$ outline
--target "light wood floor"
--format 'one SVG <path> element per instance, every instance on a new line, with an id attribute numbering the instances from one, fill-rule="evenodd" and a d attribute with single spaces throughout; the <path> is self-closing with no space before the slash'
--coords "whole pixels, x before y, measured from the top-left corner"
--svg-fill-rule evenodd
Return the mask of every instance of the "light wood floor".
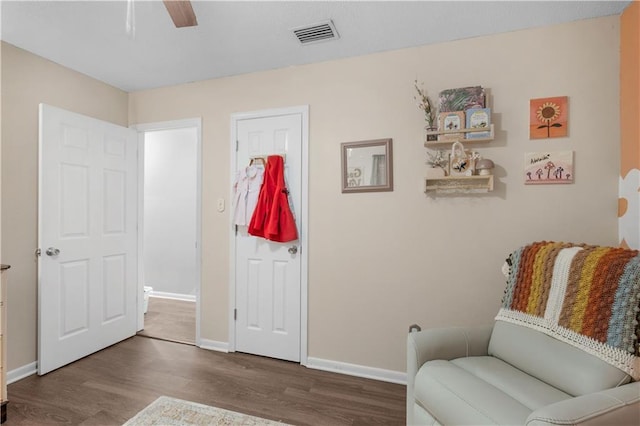
<path id="1" fill-rule="evenodd" d="M 196 325 L 195 321 L 196 311 L 196 304 L 193 302 L 154 297 L 150 297 L 147 312 L 144 319 L 144 329 L 137 334 L 144 336 L 189 344 L 195 344 Z"/>
<path id="2" fill-rule="evenodd" d="M 405 386 L 308 369 L 294 363 L 238 353 L 227 354 L 201 349 L 194 346 L 136 336 L 41 377 L 31 376 L 8 386 L 8 425 L 68 424 L 73 425 L 120 425 L 157 398 L 163 395 L 196 402 L 296 425 L 399 425 L 405 424 Z"/>

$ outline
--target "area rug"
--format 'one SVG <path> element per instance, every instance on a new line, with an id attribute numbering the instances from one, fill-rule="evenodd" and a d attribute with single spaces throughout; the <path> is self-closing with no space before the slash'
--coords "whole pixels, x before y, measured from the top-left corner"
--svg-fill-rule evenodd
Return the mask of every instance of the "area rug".
<path id="1" fill-rule="evenodd" d="M 159 425 L 167 426 L 188 425 L 220 425 L 267 426 L 286 425 L 282 423 L 201 404 L 173 398 L 165 396 L 161 396 L 124 424 L 126 426 Z"/>

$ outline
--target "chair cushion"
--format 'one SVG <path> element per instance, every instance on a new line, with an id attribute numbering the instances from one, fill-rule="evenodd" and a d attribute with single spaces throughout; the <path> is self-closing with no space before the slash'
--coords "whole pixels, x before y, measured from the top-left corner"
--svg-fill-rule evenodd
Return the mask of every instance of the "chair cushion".
<path id="1" fill-rule="evenodd" d="M 496 321 L 489 344 L 489 355 L 494 356 L 531 375 L 573 396 L 579 396 L 619 386 L 630 382 L 631 377 L 622 371 L 594 356 L 545 334 L 530 328 L 502 321 Z"/>
<path id="2" fill-rule="evenodd" d="M 494 357 L 476 357 L 460 358 L 452 361 L 436 360 L 425 363 L 417 373 L 415 383 L 415 401 L 431 415 L 440 424 L 523 424 L 531 412 L 544 406 L 569 398 L 570 396 Z"/>

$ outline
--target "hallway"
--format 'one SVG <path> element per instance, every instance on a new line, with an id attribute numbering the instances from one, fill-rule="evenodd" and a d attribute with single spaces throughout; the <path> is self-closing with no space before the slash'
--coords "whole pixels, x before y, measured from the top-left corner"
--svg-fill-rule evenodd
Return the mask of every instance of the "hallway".
<path id="1" fill-rule="evenodd" d="M 137 334 L 141 336 L 154 338 L 164 340 L 195 345 L 196 321 L 195 322 L 196 307 L 196 303 L 188 301 L 155 297 L 149 297 L 149 303 L 147 312 L 144 317 L 144 329 Z"/>

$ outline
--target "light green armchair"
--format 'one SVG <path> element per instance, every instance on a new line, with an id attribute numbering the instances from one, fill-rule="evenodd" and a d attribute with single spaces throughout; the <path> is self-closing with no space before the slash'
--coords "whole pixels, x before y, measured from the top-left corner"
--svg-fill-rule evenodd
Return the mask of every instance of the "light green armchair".
<path id="1" fill-rule="evenodd" d="M 640 334 L 640 253 L 633 250 L 549 242 L 540 242 L 521 248 L 510 255 L 504 268 L 507 284 L 501 308 L 493 325 L 482 327 L 430 329 L 409 333 L 407 345 L 407 424 L 412 425 L 610 425 L 623 426 L 640 425 L 640 381 L 640 363 L 638 341 Z"/>
<path id="2" fill-rule="evenodd" d="M 407 351 L 407 425 L 474 425 L 489 424 L 514 425 L 640 425 L 640 382 L 631 382 L 628 375 L 593 356 L 534 330 L 505 322 L 499 321 L 492 327 L 430 329 L 419 332 L 409 333 Z"/>

